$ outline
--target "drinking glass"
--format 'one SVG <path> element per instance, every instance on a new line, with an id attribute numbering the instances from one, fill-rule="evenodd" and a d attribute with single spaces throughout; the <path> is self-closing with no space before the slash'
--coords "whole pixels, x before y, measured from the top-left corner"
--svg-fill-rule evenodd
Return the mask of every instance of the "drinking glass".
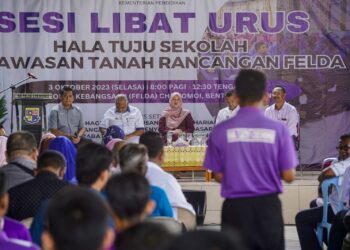
<path id="1" fill-rule="evenodd" d="M 197 134 L 198 146 L 202 146 L 203 142 L 203 137 L 202 133 L 199 133 Z"/>
<path id="2" fill-rule="evenodd" d="M 187 140 L 189 144 L 190 146 L 191 144 L 191 140 L 192 142 L 193 137 L 192 133 L 187 133 Z"/>
<path id="3" fill-rule="evenodd" d="M 186 134 L 184 131 L 181 135 L 181 138 L 185 143 L 186 139 Z"/>
<path id="4" fill-rule="evenodd" d="M 173 132 L 172 131 L 168 131 L 167 134 L 167 145 L 170 146 L 172 142 L 173 134 Z"/>

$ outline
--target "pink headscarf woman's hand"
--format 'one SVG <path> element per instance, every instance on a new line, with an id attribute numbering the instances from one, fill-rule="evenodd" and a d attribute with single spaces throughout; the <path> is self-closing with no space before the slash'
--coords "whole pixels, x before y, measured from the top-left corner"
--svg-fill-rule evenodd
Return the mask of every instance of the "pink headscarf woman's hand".
<path id="1" fill-rule="evenodd" d="M 181 136 L 183 132 L 181 129 L 175 129 L 173 132 L 173 134 L 175 134 L 179 136 Z"/>

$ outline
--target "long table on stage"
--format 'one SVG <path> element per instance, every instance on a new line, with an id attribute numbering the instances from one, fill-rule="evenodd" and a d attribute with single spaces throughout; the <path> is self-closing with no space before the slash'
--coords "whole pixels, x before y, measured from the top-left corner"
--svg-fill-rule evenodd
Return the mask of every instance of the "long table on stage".
<path id="1" fill-rule="evenodd" d="M 211 172 L 203 168 L 203 163 L 205 155 L 206 150 L 207 146 L 191 146 L 181 147 L 165 146 L 165 159 L 162 168 L 166 171 L 176 172 L 177 171 L 192 171 L 192 175 L 194 178 L 194 171 L 205 171 L 205 177 L 207 181 L 211 181 Z"/>

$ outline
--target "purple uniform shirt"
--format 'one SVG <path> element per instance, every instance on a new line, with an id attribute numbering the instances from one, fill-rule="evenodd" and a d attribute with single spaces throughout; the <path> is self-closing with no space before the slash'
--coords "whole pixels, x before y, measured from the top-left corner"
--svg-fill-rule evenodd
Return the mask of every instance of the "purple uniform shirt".
<path id="1" fill-rule="evenodd" d="M 0 231 L 0 249 L 22 250 L 40 250 L 40 248 L 34 244 L 30 242 L 21 240 L 8 238 L 5 232 L 4 231 Z"/>
<path id="2" fill-rule="evenodd" d="M 293 168 L 297 165 L 296 155 L 293 143 L 286 127 L 282 124 L 265 117 L 259 109 L 251 107 L 243 107 L 238 112 L 236 116 L 221 123 L 215 126 L 209 137 L 207 150 L 204 163 L 204 168 L 210 169 L 214 172 L 221 172 L 223 176 L 221 190 L 221 195 L 225 198 L 253 197 L 263 195 L 282 192 L 281 172 Z"/>
<path id="3" fill-rule="evenodd" d="M 10 218 L 4 217 L 4 223 L 3 230 L 6 234 L 8 238 L 15 239 L 17 239 L 27 241 L 32 241 L 29 231 L 23 224 L 17 221 Z"/>

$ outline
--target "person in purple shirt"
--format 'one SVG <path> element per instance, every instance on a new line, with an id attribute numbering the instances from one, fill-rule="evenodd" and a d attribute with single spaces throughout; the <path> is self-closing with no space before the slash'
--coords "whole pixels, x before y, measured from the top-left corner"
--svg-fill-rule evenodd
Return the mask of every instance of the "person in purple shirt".
<path id="1" fill-rule="evenodd" d="M 297 159 L 293 143 L 286 127 L 282 124 L 265 117 L 262 111 L 263 104 L 267 97 L 266 88 L 266 77 L 262 72 L 251 70 L 241 70 L 236 79 L 236 93 L 241 108 L 236 116 L 219 124 L 213 128 L 208 140 L 208 146 L 204 163 L 204 167 L 212 171 L 216 180 L 221 182 L 221 194 L 225 199 L 222 210 L 222 230 L 233 228 L 240 232 L 248 249 L 264 249 L 275 250 L 284 249 L 284 242 L 283 221 L 280 201 L 278 195 L 282 190 L 281 178 L 287 182 L 293 182 L 295 174 L 294 168 L 297 164 Z"/>
<path id="2" fill-rule="evenodd" d="M 31 237 L 28 230 L 24 225 L 17 221 L 4 217 L 7 211 L 9 202 L 8 195 L 5 188 L 6 178 L 4 172 L 0 169 L 0 249 L 23 250 L 21 249 L 35 250 L 40 248 L 31 242 Z"/>

